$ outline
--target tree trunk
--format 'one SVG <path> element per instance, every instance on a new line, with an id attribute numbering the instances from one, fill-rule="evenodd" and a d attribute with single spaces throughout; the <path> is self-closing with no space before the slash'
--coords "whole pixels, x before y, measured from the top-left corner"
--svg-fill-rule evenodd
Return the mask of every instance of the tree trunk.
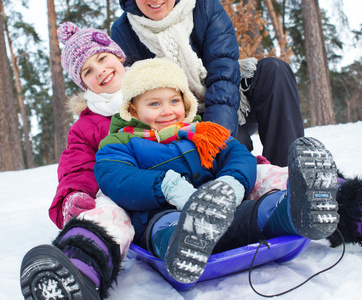
<path id="1" fill-rule="evenodd" d="M 13 87 L 12 76 L 5 76 L 4 81 L 5 88 L 6 106 L 9 128 L 10 146 L 12 150 L 13 163 L 15 170 L 21 170 L 25 168 L 25 164 L 24 160 L 21 140 L 21 136 L 19 128 L 19 124 L 18 115 L 15 102 L 15 96 L 13 91 Z M 3 15 L 4 27 L 6 33 L 9 41 L 9 33 L 7 29 L 6 18 L 3 5 L 2 0 L 0 0 L 0 9 Z M 10 64 L 6 54 L 4 58 L 3 64 L 4 72 L 11 74 Z"/>
<path id="2" fill-rule="evenodd" d="M 45 149 L 49 149 L 48 142 L 48 137 L 46 127 L 44 120 L 45 119 L 42 119 L 43 139 L 43 144 L 45 145 Z M 50 164 L 50 158 L 49 151 L 45 151 L 44 157 L 46 165 Z"/>
<path id="3" fill-rule="evenodd" d="M 361 120 L 360 110 L 358 104 L 362 98 L 361 97 L 361 93 L 358 95 L 357 93 L 353 93 L 351 100 L 351 105 L 352 109 L 351 109 L 353 112 L 351 118 L 351 122 L 355 122 L 359 120 Z"/>
<path id="4" fill-rule="evenodd" d="M 347 122 L 352 122 L 351 113 L 351 101 L 347 99 L 346 101 L 347 107 Z"/>
<path id="5" fill-rule="evenodd" d="M 7 114 L 6 103 L 6 96 L 5 89 L 7 88 L 5 85 L 5 79 L 7 76 L 11 77 L 11 75 L 6 72 L 10 69 L 1 67 L 0 68 L 0 171 L 6 171 L 15 170 L 14 166 L 11 148 L 9 132 L 9 127 Z M 3 28 L 3 17 L 0 9 L 0 61 L 3 62 L 7 59 L 5 40 Z"/>
<path id="6" fill-rule="evenodd" d="M 273 27 L 275 32 L 275 36 L 281 49 L 281 50 L 285 50 L 285 40 L 284 33 L 282 25 L 280 18 L 276 13 L 275 11 L 271 0 L 264 0 L 264 2 L 268 10 L 268 13 L 272 22 Z"/>
<path id="7" fill-rule="evenodd" d="M 104 23 L 105 25 L 105 29 L 110 36 L 111 26 L 111 15 L 110 4 L 110 0 L 106 0 L 106 19 Z"/>
<path id="8" fill-rule="evenodd" d="M 257 5 L 256 0 L 246 0 L 244 5 L 246 5 L 250 4 L 248 8 L 248 13 L 252 15 L 254 20 L 255 19 L 256 19 L 257 14 L 256 3 Z M 249 34 L 251 40 L 257 40 L 257 39 L 260 35 L 260 33 L 258 25 L 255 24 L 254 26 L 250 26 L 251 30 L 248 32 L 248 36 Z M 255 55 L 263 55 L 263 48 L 261 42 L 255 50 Z"/>
<path id="9" fill-rule="evenodd" d="M 23 127 L 25 143 L 27 167 L 32 168 L 34 167 L 33 158 L 32 147 L 30 139 L 30 132 L 28 123 L 28 119 L 26 113 L 23 94 L 21 85 L 19 72 L 18 70 L 17 59 L 14 53 L 10 36 L 7 26 L 5 24 L 5 28 L 12 62 L 15 79 L 17 95 L 17 98 L 23 123 Z M 10 130 L 10 137 L 12 141 L 15 138 L 20 139 L 20 134 L 17 128 L 17 136 L 14 127 L 15 124 L 9 122 Z M 8 102 L 15 98 L 14 97 L 12 87 L 12 83 L 10 83 L 11 90 L 12 98 L 7 100 Z M 16 127 L 18 128 L 18 119 L 16 113 L 16 120 L 17 122 Z M 4 19 L 6 17 L 4 11 L 3 12 Z M 2 4 L 1 2 L 2 10 L 3 8 Z M 7 96 L 11 97 L 10 94 Z M 22 152 L 21 155 L 22 158 Z"/>
<path id="10" fill-rule="evenodd" d="M 323 50 L 323 54 L 325 65 L 327 77 L 327 81 L 329 86 L 330 91 L 331 89 L 331 84 L 329 71 L 328 64 L 327 54 L 325 44 L 325 38 L 323 33 L 322 20 L 321 11 L 319 5 L 318 0 L 315 0 L 315 5 L 317 12 L 319 28 L 320 28 L 320 35 L 322 40 Z"/>
<path id="11" fill-rule="evenodd" d="M 304 24 L 306 53 L 309 81 L 309 92 L 311 103 L 311 110 L 315 109 L 315 119 L 311 117 L 311 126 L 332 124 L 336 124 L 335 115 L 333 109 L 332 96 L 330 87 L 329 76 L 327 73 L 328 68 L 325 61 L 323 37 L 321 35 L 321 30 L 318 15 L 319 6 L 317 4 L 316 0 L 302 0 L 303 18 Z"/>
<path id="12" fill-rule="evenodd" d="M 66 111 L 65 102 L 65 87 L 63 74 L 63 70 L 61 65 L 60 52 L 57 35 L 56 13 L 53 0 L 47 0 L 48 10 L 48 24 L 49 32 L 50 54 L 50 64 L 52 77 L 53 97 L 54 128 L 55 130 L 55 158 L 58 162 L 62 152 L 63 152 L 67 145 L 67 138 L 69 127 L 68 115 Z"/>

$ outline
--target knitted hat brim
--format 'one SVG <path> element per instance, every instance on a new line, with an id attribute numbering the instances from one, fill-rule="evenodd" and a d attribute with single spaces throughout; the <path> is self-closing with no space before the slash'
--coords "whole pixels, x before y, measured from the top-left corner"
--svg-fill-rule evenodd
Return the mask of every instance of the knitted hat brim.
<path id="1" fill-rule="evenodd" d="M 193 121 L 197 112 L 197 100 L 190 90 L 188 84 L 187 77 L 181 68 L 176 64 L 170 60 L 165 58 L 155 58 L 153 59 L 148 59 L 136 62 L 132 66 L 125 74 L 122 84 L 122 91 L 124 98 L 120 108 L 120 117 L 126 121 L 130 121 L 132 117 L 129 109 L 132 99 L 148 91 L 160 88 L 173 88 L 182 92 L 185 108 L 185 118 L 184 122 L 189 123 Z"/>

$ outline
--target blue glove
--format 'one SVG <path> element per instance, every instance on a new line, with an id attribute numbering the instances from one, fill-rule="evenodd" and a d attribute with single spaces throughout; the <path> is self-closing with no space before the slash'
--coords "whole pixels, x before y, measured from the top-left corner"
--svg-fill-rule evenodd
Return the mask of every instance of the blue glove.
<path id="1" fill-rule="evenodd" d="M 240 205 L 244 197 L 245 191 L 245 189 L 243 185 L 237 180 L 234 177 L 226 175 L 224 176 L 219 177 L 215 180 L 220 181 L 222 181 L 230 185 L 233 189 L 236 196 L 236 207 Z"/>
<path id="2" fill-rule="evenodd" d="M 196 190 L 191 183 L 190 183 L 183 177 L 179 173 L 172 171 L 174 170 L 170 170 L 166 172 L 166 174 L 161 185 L 161 189 L 165 197 L 166 201 L 172 205 L 176 206 L 178 210 L 182 210 L 183 207 L 190 197 Z"/>

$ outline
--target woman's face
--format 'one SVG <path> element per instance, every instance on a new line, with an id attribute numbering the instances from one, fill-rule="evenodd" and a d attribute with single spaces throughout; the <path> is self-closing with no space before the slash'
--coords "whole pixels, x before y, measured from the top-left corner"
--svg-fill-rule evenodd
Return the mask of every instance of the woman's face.
<path id="1" fill-rule="evenodd" d="M 166 17 L 173 8 L 176 0 L 136 0 L 136 3 L 138 7 L 144 15 L 151 19 L 156 21 L 161 20 Z"/>

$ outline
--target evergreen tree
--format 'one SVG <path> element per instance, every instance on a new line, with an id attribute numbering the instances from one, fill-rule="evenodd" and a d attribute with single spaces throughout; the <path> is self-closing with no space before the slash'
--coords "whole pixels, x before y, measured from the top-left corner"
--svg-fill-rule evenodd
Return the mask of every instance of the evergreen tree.
<path id="1" fill-rule="evenodd" d="M 280 12 L 285 13 L 282 17 L 284 26 L 291 41 L 289 42 L 292 47 L 293 55 L 290 61 L 292 67 L 295 71 L 298 86 L 297 86 L 300 99 L 301 111 L 305 121 L 305 126 L 307 127 L 311 125 L 310 120 L 310 98 L 308 90 L 308 84 L 309 80 L 307 68 L 307 64 L 305 46 L 305 39 L 304 30 L 303 15 L 300 1 L 294 0 L 288 0 L 286 1 L 279 1 L 281 7 Z M 328 63 L 336 63 L 342 58 L 338 53 L 342 48 L 342 44 L 339 38 L 336 30 L 336 26 L 330 23 L 323 10 L 321 12 L 321 20 L 327 59 Z"/>
<path id="2" fill-rule="evenodd" d="M 331 79 L 332 87 L 333 100 L 335 105 L 335 111 L 338 122 L 346 123 L 349 122 L 355 122 L 362 119 L 362 101 L 361 103 L 362 95 L 362 59 L 356 61 L 350 65 L 342 68 L 340 72 L 332 71 L 330 75 Z"/>
<path id="3" fill-rule="evenodd" d="M 118 1 L 104 0 L 91 0 L 80 1 L 76 0 L 62 1 L 61 0 L 56 2 L 57 16 L 59 24 L 66 21 L 70 21 L 76 24 L 80 28 L 92 27 L 101 29 L 106 30 L 110 34 L 111 25 L 118 17 L 117 13 L 121 11 L 119 6 Z"/>
<path id="4" fill-rule="evenodd" d="M 23 87 L 25 92 L 24 94 L 26 101 L 28 110 L 36 117 L 37 127 L 33 129 L 34 133 L 32 139 L 34 155 L 34 162 L 35 166 L 39 166 L 56 163 L 54 146 L 54 122 L 52 98 L 50 92 L 50 76 L 49 57 L 41 49 L 36 52 L 31 54 L 32 58 L 31 60 L 29 54 L 22 55 L 19 64 L 22 78 L 24 83 Z"/>

